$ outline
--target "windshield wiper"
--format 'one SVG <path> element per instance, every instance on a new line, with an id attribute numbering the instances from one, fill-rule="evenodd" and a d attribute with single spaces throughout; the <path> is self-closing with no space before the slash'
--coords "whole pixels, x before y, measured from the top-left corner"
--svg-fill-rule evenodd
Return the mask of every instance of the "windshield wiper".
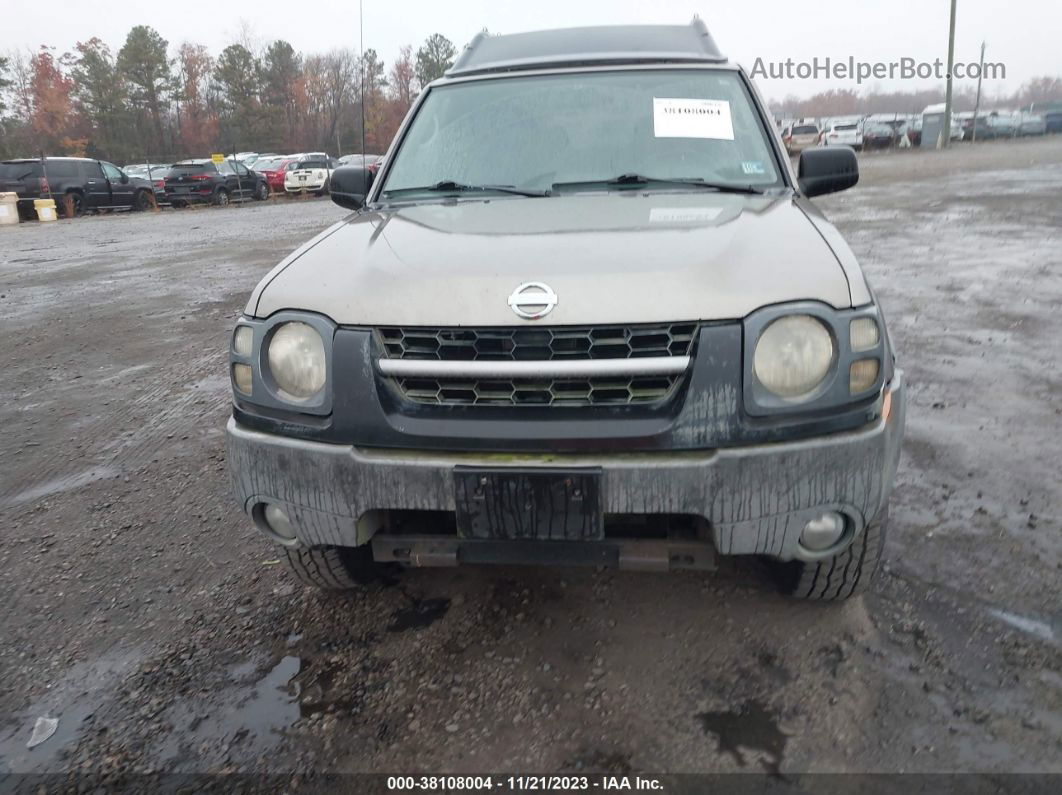
<path id="1" fill-rule="evenodd" d="M 753 194 L 762 194 L 763 190 L 750 185 L 719 183 L 708 182 L 701 178 L 660 178 L 631 173 L 626 173 L 611 179 L 553 183 L 552 189 L 562 188 L 608 186 L 639 186 L 652 184 L 679 185 L 728 193 Z"/>
<path id="2" fill-rule="evenodd" d="M 385 195 L 401 194 L 419 192 L 459 193 L 470 192 L 498 192 L 531 197 L 544 197 L 550 195 L 548 191 L 542 191 L 518 188 L 510 185 L 472 185 L 460 183 L 452 180 L 443 180 L 432 185 L 428 186 L 409 188 L 402 188 L 384 191 Z"/>

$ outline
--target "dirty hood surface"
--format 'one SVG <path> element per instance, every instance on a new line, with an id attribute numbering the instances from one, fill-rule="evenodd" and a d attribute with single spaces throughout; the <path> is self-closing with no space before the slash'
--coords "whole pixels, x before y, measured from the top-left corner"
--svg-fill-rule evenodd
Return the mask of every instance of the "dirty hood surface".
<path id="1" fill-rule="evenodd" d="M 741 318 L 762 305 L 801 299 L 818 300 L 839 308 L 852 306 L 847 277 L 830 247 L 790 196 L 752 196 L 706 193 L 649 194 L 633 193 L 453 201 L 362 213 L 338 223 L 293 253 L 266 277 L 249 300 L 247 313 L 262 317 L 287 308 L 320 312 L 342 325 L 571 325 Z M 510 309 L 507 298 L 524 282 L 543 282 L 553 289 L 559 300 L 552 312 L 538 320 L 523 320 Z"/>

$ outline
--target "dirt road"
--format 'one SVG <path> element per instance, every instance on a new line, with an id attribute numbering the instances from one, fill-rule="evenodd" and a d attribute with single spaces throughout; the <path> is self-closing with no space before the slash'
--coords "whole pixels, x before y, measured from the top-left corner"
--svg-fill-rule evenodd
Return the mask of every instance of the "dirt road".
<path id="1" fill-rule="evenodd" d="M 285 253 L 344 213 L 327 201 L 93 218 L 0 230 L 0 595 L 0 772 L 57 771 L 111 781 L 118 772 L 475 772 L 923 771 L 1062 772 L 1062 377 L 1057 364 L 1062 338 L 1062 135 L 1048 139 L 961 147 L 951 152 L 863 156 L 861 186 L 819 203 L 848 239 L 878 290 L 909 384 L 908 434 L 893 502 L 887 566 L 871 594 L 837 608 L 778 598 L 754 561 L 730 562 L 712 576 L 499 568 L 417 571 L 345 598 L 298 588 L 229 497 L 222 434 L 229 408 L 225 349 L 231 326 L 253 284 Z M 34 749 L 25 747 L 36 718 L 59 718 L 56 734 Z"/>

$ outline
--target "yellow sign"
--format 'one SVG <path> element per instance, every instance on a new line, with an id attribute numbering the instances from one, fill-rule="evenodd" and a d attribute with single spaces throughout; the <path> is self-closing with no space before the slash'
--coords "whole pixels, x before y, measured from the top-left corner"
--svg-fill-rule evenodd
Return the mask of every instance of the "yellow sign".
<path id="1" fill-rule="evenodd" d="M 224 162 L 225 158 L 223 154 L 215 153 L 211 156 L 212 161 L 219 164 Z"/>

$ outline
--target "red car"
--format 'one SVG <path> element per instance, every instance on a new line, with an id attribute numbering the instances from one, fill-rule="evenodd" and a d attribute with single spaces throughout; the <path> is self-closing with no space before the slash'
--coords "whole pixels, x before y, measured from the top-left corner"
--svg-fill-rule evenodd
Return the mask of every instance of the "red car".
<path id="1" fill-rule="evenodd" d="M 253 167 L 255 171 L 265 177 L 271 192 L 284 193 L 284 176 L 286 171 L 296 165 L 299 161 L 299 157 L 283 156 L 282 157 L 268 158 L 255 162 Z"/>

